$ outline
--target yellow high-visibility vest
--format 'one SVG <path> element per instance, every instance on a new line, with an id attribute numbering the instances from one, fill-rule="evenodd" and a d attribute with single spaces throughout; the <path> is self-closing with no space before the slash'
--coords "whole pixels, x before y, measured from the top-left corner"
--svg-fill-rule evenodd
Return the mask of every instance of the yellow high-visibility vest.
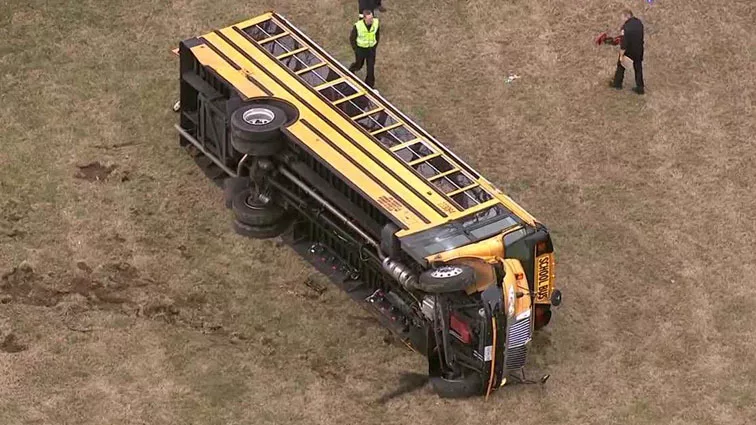
<path id="1" fill-rule="evenodd" d="M 374 18 L 370 29 L 368 30 L 364 20 L 360 20 L 355 23 L 355 26 L 357 30 L 357 38 L 356 43 L 358 47 L 363 48 L 370 48 L 374 47 L 377 43 L 376 35 L 379 26 L 379 22 L 377 18 Z"/>

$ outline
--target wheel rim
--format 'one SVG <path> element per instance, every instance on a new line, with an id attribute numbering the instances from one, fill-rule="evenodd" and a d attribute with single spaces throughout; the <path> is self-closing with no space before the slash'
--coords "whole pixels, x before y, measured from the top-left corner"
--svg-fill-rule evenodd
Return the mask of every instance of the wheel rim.
<path id="1" fill-rule="evenodd" d="M 251 125 L 257 126 L 261 126 L 266 125 L 273 121 L 275 117 L 274 112 L 268 109 L 264 108 L 253 108 L 248 110 L 243 113 L 242 118 L 245 122 Z"/>
<path id="2" fill-rule="evenodd" d="M 265 208 L 268 203 L 270 202 L 270 198 L 259 195 L 251 195 L 246 197 L 245 202 L 246 206 L 252 209 L 261 209 Z"/>
<path id="3" fill-rule="evenodd" d="M 461 275 L 463 271 L 462 267 L 452 266 L 443 266 L 433 270 L 430 274 L 433 278 L 445 279 Z"/>

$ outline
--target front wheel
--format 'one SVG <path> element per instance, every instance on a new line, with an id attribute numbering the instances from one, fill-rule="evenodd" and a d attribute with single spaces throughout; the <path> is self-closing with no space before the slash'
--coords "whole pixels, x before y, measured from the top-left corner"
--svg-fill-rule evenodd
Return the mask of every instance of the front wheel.
<path id="1" fill-rule="evenodd" d="M 449 379 L 439 376 L 431 376 L 429 379 L 433 391 L 443 398 L 464 398 L 477 396 L 481 394 L 483 387 L 483 382 L 480 374 L 474 372 L 471 372 L 458 378 L 453 379 Z"/>
<path id="2" fill-rule="evenodd" d="M 417 289 L 429 293 L 446 293 L 450 292 L 463 291 L 474 283 L 476 278 L 474 269 L 466 265 L 452 264 L 448 264 L 423 272 L 419 277 L 417 285 Z"/>
<path id="3" fill-rule="evenodd" d="M 467 369 L 460 371 L 453 377 L 449 375 L 450 371 L 443 366 L 443 356 L 439 351 L 439 346 L 428 353 L 429 376 L 429 382 L 433 391 L 442 398 L 466 398 L 480 395 L 484 393 L 484 384 L 482 376 L 477 372 L 473 370 Z"/>

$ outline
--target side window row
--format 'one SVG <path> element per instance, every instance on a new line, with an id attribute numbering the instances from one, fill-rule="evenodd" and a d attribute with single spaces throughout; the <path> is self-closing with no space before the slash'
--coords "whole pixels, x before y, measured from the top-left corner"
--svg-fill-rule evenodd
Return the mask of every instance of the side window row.
<path id="1" fill-rule="evenodd" d="M 394 151 L 395 155 L 407 164 L 432 155 L 435 151 L 412 132 L 391 114 L 382 108 L 366 95 L 362 95 L 346 100 L 341 100 L 357 94 L 359 90 L 346 80 L 322 88 L 319 92 L 339 109 L 351 118 L 359 117 L 355 122 L 372 135 L 380 143 L 388 149 L 414 140 L 418 140 Z M 430 181 L 441 193 L 450 194 L 470 186 L 474 183 L 466 174 L 458 170 L 450 173 L 455 167 L 441 155 L 411 165 L 418 173 Z M 296 73 L 310 86 L 317 87 L 343 77 L 308 49 L 281 59 L 281 63 L 292 71 Z M 285 32 L 274 21 L 268 20 L 243 30 L 255 41 L 262 41 L 261 46 L 277 57 L 302 48 L 301 43 L 288 34 L 276 37 Z M 452 200 L 462 208 L 466 209 L 490 200 L 493 197 L 479 186 L 451 195 Z M 264 41 L 275 36 L 274 40 Z M 445 173 L 444 177 L 435 177 Z"/>

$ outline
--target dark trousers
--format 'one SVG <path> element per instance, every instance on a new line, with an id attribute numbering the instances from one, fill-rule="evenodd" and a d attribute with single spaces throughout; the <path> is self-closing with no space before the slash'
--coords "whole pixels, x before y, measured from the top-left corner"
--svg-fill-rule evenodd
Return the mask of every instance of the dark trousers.
<path id="1" fill-rule="evenodd" d="M 640 88 L 644 88 L 643 72 L 642 67 L 642 60 L 634 60 L 633 65 L 635 77 L 636 87 Z M 623 83 L 624 76 L 625 70 L 620 61 L 618 60 L 617 64 L 617 68 L 615 74 L 613 82 L 614 86 L 621 87 Z"/>
<path id="2" fill-rule="evenodd" d="M 358 13 L 361 14 L 364 10 L 369 9 L 373 11 L 378 8 L 381 7 L 381 0 L 359 0 L 358 3 L 359 10 Z"/>
<path id="3" fill-rule="evenodd" d="M 349 66 L 349 70 L 353 72 L 360 70 L 367 61 L 367 74 L 364 82 L 370 87 L 374 87 L 375 81 L 374 70 L 376 55 L 376 51 L 375 47 L 371 48 L 363 48 L 357 47 L 355 50 L 355 62 Z"/>

